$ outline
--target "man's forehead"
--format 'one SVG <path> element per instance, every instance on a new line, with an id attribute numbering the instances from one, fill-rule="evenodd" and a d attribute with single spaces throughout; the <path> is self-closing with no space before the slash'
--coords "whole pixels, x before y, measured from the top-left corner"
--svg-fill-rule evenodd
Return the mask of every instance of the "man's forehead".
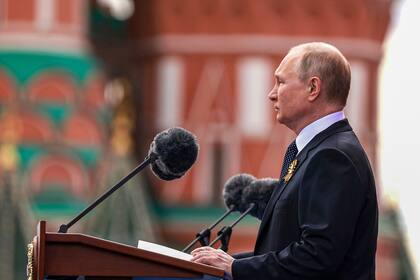
<path id="1" fill-rule="evenodd" d="M 300 56 L 298 53 L 294 52 L 293 53 L 289 52 L 283 59 L 275 71 L 275 75 L 279 75 L 279 74 L 287 69 L 291 70 L 291 66 L 296 66 L 298 61 L 299 61 Z"/>

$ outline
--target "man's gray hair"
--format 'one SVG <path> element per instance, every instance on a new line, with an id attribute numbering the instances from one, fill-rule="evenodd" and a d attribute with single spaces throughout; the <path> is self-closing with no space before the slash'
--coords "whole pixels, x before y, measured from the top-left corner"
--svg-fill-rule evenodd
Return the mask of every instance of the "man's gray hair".
<path id="1" fill-rule="evenodd" d="M 326 93 L 326 99 L 330 102 L 345 106 L 350 89 L 351 75 L 350 65 L 342 53 L 335 47 L 329 44 L 320 42 L 314 42 L 310 43 L 302 44 L 291 49 L 290 52 L 296 52 L 301 53 L 301 58 L 298 67 L 299 78 L 302 82 L 306 82 L 310 77 L 315 76 L 320 77 L 322 90 Z"/>

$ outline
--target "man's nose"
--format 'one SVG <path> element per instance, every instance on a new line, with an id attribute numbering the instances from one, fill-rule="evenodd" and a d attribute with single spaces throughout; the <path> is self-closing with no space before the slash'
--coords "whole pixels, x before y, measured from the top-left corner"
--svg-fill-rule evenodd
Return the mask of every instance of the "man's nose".
<path id="1" fill-rule="evenodd" d="M 269 91 L 268 98 L 269 100 L 274 102 L 275 101 L 277 100 L 277 93 L 274 87 L 270 92 Z"/>

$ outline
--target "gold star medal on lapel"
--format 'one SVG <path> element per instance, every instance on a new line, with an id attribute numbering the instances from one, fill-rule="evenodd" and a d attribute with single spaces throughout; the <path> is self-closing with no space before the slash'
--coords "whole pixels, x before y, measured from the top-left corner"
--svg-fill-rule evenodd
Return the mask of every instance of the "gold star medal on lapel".
<path id="1" fill-rule="evenodd" d="M 288 169 L 287 173 L 283 178 L 286 183 L 291 179 L 296 169 L 298 163 L 297 159 L 296 159 L 292 161 L 289 166 Z"/>

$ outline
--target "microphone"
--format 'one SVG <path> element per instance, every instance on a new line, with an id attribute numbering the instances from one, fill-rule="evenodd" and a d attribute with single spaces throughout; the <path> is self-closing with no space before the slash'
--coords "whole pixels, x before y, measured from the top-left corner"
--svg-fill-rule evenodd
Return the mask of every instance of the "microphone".
<path id="1" fill-rule="evenodd" d="M 241 206 L 239 211 L 242 215 L 229 226 L 225 226 L 217 233 L 217 237 L 208 245 L 210 246 L 214 245 L 219 239 L 221 243 L 220 249 L 226 252 L 227 251 L 233 227 L 243 219 L 246 215 L 250 214 L 255 217 L 261 220 L 266 207 L 268 203 L 275 188 L 279 185 L 279 181 L 275 179 L 269 178 L 265 178 L 254 181 L 242 190 L 242 201 L 240 204 Z"/>
<path id="2" fill-rule="evenodd" d="M 279 180 L 271 178 L 265 178 L 254 181 L 248 187 L 243 190 L 242 196 L 243 204 L 246 205 L 255 204 L 254 208 L 248 213 L 252 216 L 257 218 L 261 220 L 268 203 L 275 188 L 279 187 Z"/>
<path id="3" fill-rule="evenodd" d="M 232 212 L 237 211 L 241 212 L 245 211 L 247 205 L 244 205 L 242 200 L 243 190 L 247 188 L 251 184 L 256 181 L 256 178 L 249 174 L 243 173 L 230 177 L 226 182 L 223 189 L 222 195 L 225 205 L 227 209 L 232 209 Z"/>
<path id="4" fill-rule="evenodd" d="M 187 172 L 197 159 L 199 148 L 196 138 L 191 132 L 179 127 L 174 127 L 161 132 L 155 136 L 150 146 L 148 154 L 142 163 L 139 165 L 106 192 L 98 198 L 68 223 L 61 225 L 58 232 L 61 233 L 66 233 L 70 227 L 92 210 L 104 200 L 147 166 L 151 163 L 151 169 L 156 176 L 163 180 L 171 180 L 182 177 Z"/>
<path id="5" fill-rule="evenodd" d="M 151 169 L 155 175 L 161 179 L 168 181 L 182 177 L 190 168 L 197 159 L 199 147 L 195 136 L 185 129 L 179 127 L 175 127 L 166 130 L 156 135 L 150 146 L 148 157 L 155 159 L 151 164 Z"/>
<path id="6" fill-rule="evenodd" d="M 257 179 L 253 176 L 248 174 L 238 174 L 228 179 L 225 184 L 223 190 L 223 195 L 224 203 L 227 209 L 227 211 L 214 223 L 209 227 L 196 234 L 196 238 L 182 250 L 187 253 L 194 245 L 198 240 L 202 246 L 208 246 L 211 233 L 211 230 L 215 227 L 230 214 L 235 211 L 244 211 L 245 206 L 242 203 L 242 191 L 253 182 Z"/>

